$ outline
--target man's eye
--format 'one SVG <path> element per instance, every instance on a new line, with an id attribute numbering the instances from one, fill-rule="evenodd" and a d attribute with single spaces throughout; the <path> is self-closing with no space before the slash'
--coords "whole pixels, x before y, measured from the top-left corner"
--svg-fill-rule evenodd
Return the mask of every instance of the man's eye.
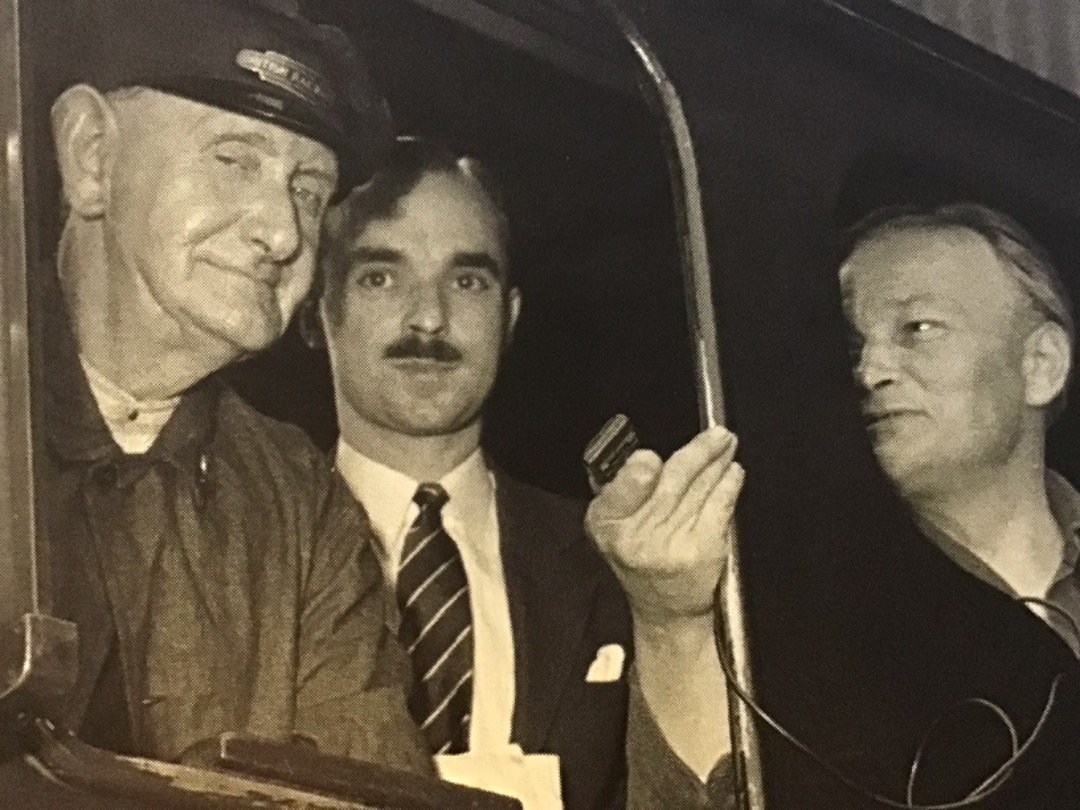
<path id="1" fill-rule="evenodd" d="M 865 341 L 860 335 L 854 334 L 849 334 L 847 338 L 847 347 L 849 356 L 855 364 L 861 359 L 862 352 L 865 345 Z"/>
<path id="2" fill-rule="evenodd" d="M 377 289 L 386 287 L 390 284 L 391 280 L 389 273 L 383 270 L 376 269 L 372 269 L 359 273 L 357 276 L 356 282 L 359 287 L 370 289 Z"/>
<path id="3" fill-rule="evenodd" d="M 214 152 L 213 157 L 217 164 L 228 171 L 238 173 L 247 173 L 254 172 L 257 168 L 257 161 L 250 155 L 235 150 L 223 149 Z"/>
<path id="4" fill-rule="evenodd" d="M 908 339 L 915 340 L 922 340 L 937 337 L 942 331 L 944 327 L 942 323 L 929 319 L 912 319 L 903 324 L 903 333 Z"/>
<path id="5" fill-rule="evenodd" d="M 322 211 L 326 197 L 321 189 L 304 184 L 294 184 L 293 189 L 294 196 L 300 205 L 313 214 L 318 214 Z"/>
<path id="6" fill-rule="evenodd" d="M 482 275 L 474 273 L 465 273 L 457 276 L 454 281 L 455 286 L 459 289 L 466 291 L 472 291 L 481 292 L 490 289 L 491 283 L 489 279 Z"/>

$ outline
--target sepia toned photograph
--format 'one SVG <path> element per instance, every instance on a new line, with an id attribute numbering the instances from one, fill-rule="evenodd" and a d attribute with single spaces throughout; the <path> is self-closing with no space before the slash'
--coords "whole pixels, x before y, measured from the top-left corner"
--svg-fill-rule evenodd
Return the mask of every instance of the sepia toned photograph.
<path id="1" fill-rule="evenodd" d="M 1080 8 L 1065 0 L 307 0 L 0 0 L 0 770 L 0 808 L 447 810 L 1064 810 L 1080 806 L 1080 395 L 1076 381 L 1076 302 L 1080 300 Z"/>

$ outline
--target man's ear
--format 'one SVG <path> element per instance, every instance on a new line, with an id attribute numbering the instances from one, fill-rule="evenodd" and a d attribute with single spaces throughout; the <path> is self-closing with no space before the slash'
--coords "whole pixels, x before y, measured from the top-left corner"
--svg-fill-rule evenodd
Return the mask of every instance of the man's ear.
<path id="1" fill-rule="evenodd" d="M 1072 360 L 1072 351 L 1068 335 L 1062 325 L 1048 320 L 1031 332 L 1025 341 L 1023 364 L 1025 383 L 1025 402 L 1032 407 L 1045 407 L 1055 400 L 1067 383 Z"/>
<path id="2" fill-rule="evenodd" d="M 516 327 L 520 314 L 522 303 L 522 297 L 520 291 L 517 287 L 512 287 L 507 293 L 505 306 L 506 308 L 506 316 L 503 346 L 504 350 L 511 344 Z"/>
<path id="3" fill-rule="evenodd" d="M 75 214 L 84 218 L 93 218 L 102 215 L 108 201 L 111 172 L 118 141 L 116 114 L 112 106 L 99 91 L 88 85 L 80 84 L 67 88 L 52 105 L 51 116 L 52 128 L 65 199 Z"/>

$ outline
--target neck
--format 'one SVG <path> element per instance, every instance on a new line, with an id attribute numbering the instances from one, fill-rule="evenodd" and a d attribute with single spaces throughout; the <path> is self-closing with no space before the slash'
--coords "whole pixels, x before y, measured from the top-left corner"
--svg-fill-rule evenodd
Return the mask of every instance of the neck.
<path id="1" fill-rule="evenodd" d="M 115 385 L 138 399 L 165 399 L 178 395 L 232 359 L 185 349 L 178 326 L 159 308 L 141 280 L 118 272 L 107 260 L 100 221 L 72 219 L 65 228 L 59 254 L 60 280 L 69 317 L 80 352 L 97 371 Z"/>
<path id="2" fill-rule="evenodd" d="M 976 556 L 991 568 L 1021 596 L 1043 597 L 1061 563 L 1064 539 L 1050 509 L 1045 486 L 1045 468 L 1041 460 L 960 477 L 959 485 L 948 491 L 909 499 L 920 527 L 935 542 L 943 546 L 959 546 Z"/>
<path id="3" fill-rule="evenodd" d="M 439 435 L 417 436 L 403 434 L 387 428 L 344 415 L 340 417 L 341 438 L 356 451 L 377 462 L 421 482 L 436 482 L 458 466 L 477 450 L 479 444 L 481 426 L 479 420 L 454 433 Z"/>

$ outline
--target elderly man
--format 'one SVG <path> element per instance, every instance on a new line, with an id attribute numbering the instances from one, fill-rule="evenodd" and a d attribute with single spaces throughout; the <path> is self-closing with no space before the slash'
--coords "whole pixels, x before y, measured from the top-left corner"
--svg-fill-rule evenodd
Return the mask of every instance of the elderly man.
<path id="1" fill-rule="evenodd" d="M 908 673 L 909 663 L 931 679 L 955 684 L 966 699 L 940 706 L 896 675 L 890 691 L 911 713 L 934 712 L 943 721 L 983 700 L 1001 710 L 1026 752 L 995 796 L 978 806 L 1045 808 L 1076 806 L 1080 792 L 1076 682 L 1080 635 L 1080 494 L 1043 462 L 1047 426 L 1061 410 L 1072 364 L 1074 324 L 1070 302 L 1050 258 L 1023 228 L 1006 216 L 976 204 L 957 204 L 928 211 L 892 210 L 875 213 L 857 227 L 839 274 L 865 419 L 877 459 L 941 559 L 927 554 L 925 569 L 894 589 L 884 578 L 872 598 L 903 604 L 904 638 L 937 638 L 938 660 L 922 660 L 923 648 L 898 649 L 895 668 Z M 643 700 L 635 706 L 634 734 L 646 754 L 631 758 L 632 798 L 643 807 L 664 807 L 723 807 L 729 799 L 713 767 L 728 746 L 722 720 L 724 681 L 707 629 L 711 594 L 722 562 L 722 536 L 740 473 L 730 461 L 730 440 L 720 431 L 701 435 L 664 465 L 648 455 L 634 460 L 590 507 L 590 528 L 627 588 L 632 606 Z M 927 759 L 954 728 L 939 724 L 943 737 L 901 741 L 922 803 L 956 801 L 986 790 L 1015 747 L 994 753 L 979 746 L 1009 730 L 1000 724 L 982 735 L 963 733 L 944 749 L 948 767 L 927 768 Z M 828 806 L 864 806 L 865 797 L 843 789 Z"/>
<path id="2" fill-rule="evenodd" d="M 371 183 L 355 190 L 327 219 L 321 311 L 335 385 L 340 436 L 336 456 L 338 470 L 372 517 L 384 574 L 398 596 L 401 640 L 412 656 L 414 678 L 409 705 L 446 777 L 493 789 L 506 789 L 492 774 L 504 770 L 525 775 L 519 794 L 528 807 L 559 807 L 583 810 L 622 805 L 627 684 L 623 672 L 629 645 L 629 613 L 617 582 L 582 531 L 584 504 L 536 490 L 493 468 L 480 447 L 481 413 L 517 320 L 522 296 L 509 280 L 508 225 L 498 192 L 479 163 L 423 141 L 402 138 Z"/>
<path id="3" fill-rule="evenodd" d="M 104 0 L 83 4 L 81 83 L 65 88 L 52 106 L 52 123 L 67 215 L 57 259 L 58 288 L 46 294 L 43 410 L 46 451 L 41 473 L 49 582 L 55 613 L 79 624 L 79 676 L 64 721 L 90 743 L 170 760 L 226 730 L 282 740 L 299 734 L 323 749 L 423 770 L 430 767 L 394 678 L 393 649 L 384 646 L 381 584 L 366 522 L 302 432 L 260 416 L 224 385 L 214 372 L 278 339 L 311 283 L 323 214 L 342 176 L 349 184 L 366 175 L 388 137 L 388 115 L 344 33 L 300 18 L 293 3 L 228 0 Z"/>

